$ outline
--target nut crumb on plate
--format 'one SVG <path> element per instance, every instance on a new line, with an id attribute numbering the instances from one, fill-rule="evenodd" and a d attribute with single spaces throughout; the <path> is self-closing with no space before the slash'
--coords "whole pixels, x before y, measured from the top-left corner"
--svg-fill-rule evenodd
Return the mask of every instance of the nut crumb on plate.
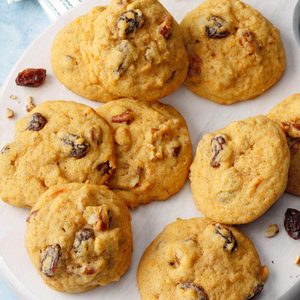
<path id="1" fill-rule="evenodd" d="M 12 94 L 8 97 L 12 100 L 16 100 L 18 97 L 16 95 Z"/>
<path id="2" fill-rule="evenodd" d="M 6 114 L 7 118 L 13 118 L 15 114 L 13 110 L 9 108 L 6 108 Z"/>
<path id="3" fill-rule="evenodd" d="M 295 260 L 295 264 L 299 266 L 300 266 L 300 256 L 298 256 L 300 255 L 296 256 Z"/>
<path id="4" fill-rule="evenodd" d="M 33 101 L 33 97 L 32 96 L 28 96 L 27 99 L 26 111 L 29 112 L 33 109 L 34 109 L 36 105 L 35 105 Z"/>
<path id="5" fill-rule="evenodd" d="M 265 232 L 265 237 L 267 238 L 271 238 L 275 236 L 279 233 L 279 229 L 277 225 L 278 224 L 272 224 L 268 226 Z"/>

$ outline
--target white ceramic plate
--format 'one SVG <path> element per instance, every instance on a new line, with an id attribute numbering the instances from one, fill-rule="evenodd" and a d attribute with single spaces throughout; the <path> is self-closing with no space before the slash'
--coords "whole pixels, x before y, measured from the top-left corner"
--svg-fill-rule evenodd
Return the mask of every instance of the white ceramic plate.
<path id="1" fill-rule="evenodd" d="M 24 242 L 25 220 L 29 212 L 25 209 L 18 209 L 0 202 L 0 268 L 1 272 L 21 299 L 53 300 L 82 299 L 139 299 L 138 291 L 136 283 L 136 269 L 141 256 L 146 247 L 157 234 L 163 229 L 165 225 L 173 221 L 178 217 L 185 218 L 200 216 L 199 212 L 195 209 L 188 182 L 182 191 L 167 201 L 152 203 L 134 210 L 132 214 L 133 220 L 134 244 L 133 263 L 128 273 L 117 283 L 104 287 L 97 288 L 87 293 L 76 295 L 69 295 L 55 292 L 45 285 L 34 269 L 26 253 Z M 224 126 L 231 121 L 259 114 L 267 113 L 274 105 L 287 96 L 295 92 L 300 92 L 300 52 L 292 34 L 292 19 L 293 11 L 296 1 L 291 0 L 263 1 L 248 0 L 247 2 L 259 10 L 277 26 L 281 31 L 286 50 L 288 65 L 285 74 L 278 84 L 263 95 L 254 100 L 229 106 L 221 106 L 195 96 L 183 87 L 163 101 L 171 104 L 183 114 L 187 121 L 192 139 L 194 150 L 203 133 L 211 131 Z M 59 83 L 53 74 L 50 64 L 50 50 L 53 39 L 58 30 L 78 16 L 86 12 L 95 5 L 103 5 L 108 1 L 90 0 L 65 15 L 43 33 L 30 47 L 16 65 L 10 74 L 2 92 L 0 106 L 0 120 L 1 146 L 12 140 L 15 121 L 6 119 L 5 114 L 6 107 L 10 107 L 16 111 L 18 119 L 25 114 L 26 96 L 33 96 L 36 103 L 48 100 L 65 99 L 74 100 L 95 107 L 101 104 L 86 100 L 70 92 Z M 283 227 L 284 214 L 287 207 L 293 207 L 300 210 L 300 200 L 286 193 L 264 216 L 253 223 L 240 227 L 255 242 L 263 264 L 269 265 L 270 276 L 260 299 L 276 299 L 297 283 L 300 270 L 294 263 L 295 256 L 300 254 L 299 242 L 289 238 Z M 45 85 L 35 89 L 16 86 L 14 81 L 18 72 L 28 67 L 45 67 L 49 73 Z M 170 11 L 178 21 L 189 11 L 203 1 L 179 0 L 163 0 L 162 2 Z M 281 229 L 278 236 L 272 239 L 265 239 L 264 234 L 265 228 L 272 223 L 277 223 Z M 18 95 L 18 100 L 9 100 L 11 94 Z"/>

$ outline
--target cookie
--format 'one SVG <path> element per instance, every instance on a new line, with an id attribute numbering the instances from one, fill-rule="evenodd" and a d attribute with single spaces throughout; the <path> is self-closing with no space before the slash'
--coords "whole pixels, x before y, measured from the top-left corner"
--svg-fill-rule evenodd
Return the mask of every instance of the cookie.
<path id="1" fill-rule="evenodd" d="M 96 110 L 110 125 L 113 129 L 116 143 L 117 161 L 118 166 L 109 181 L 108 185 L 118 193 L 120 193 L 130 207 L 135 207 L 140 204 L 144 204 L 154 200 L 164 200 L 179 191 L 183 186 L 188 174 L 192 156 L 192 148 L 188 130 L 186 123 L 182 116 L 171 106 L 159 103 L 151 103 L 129 99 L 122 99 L 105 104 Z"/>
<path id="2" fill-rule="evenodd" d="M 26 241 L 26 247 L 31 260 L 39 274 L 50 287 L 59 291 L 71 293 L 76 293 L 89 290 L 99 285 L 103 286 L 120 279 L 130 265 L 132 248 L 131 218 L 126 205 L 104 186 L 72 183 L 50 187 L 40 198 L 34 206 L 27 220 Z"/>
<path id="3" fill-rule="evenodd" d="M 153 101 L 168 95 L 178 88 L 185 80 L 188 68 L 188 60 L 179 25 L 165 8 L 156 0 L 146 0 L 124 1 L 114 0 L 106 9 L 98 8 L 85 17 L 80 18 L 66 27 L 55 39 L 52 50 L 52 62 L 53 68 L 59 80 L 71 90 L 80 95 L 89 99 L 104 102 L 119 98 L 128 97 Z"/>
<path id="4" fill-rule="evenodd" d="M 279 31 L 268 20 L 252 7 L 238 0 L 208 0 L 186 15 L 181 24 L 185 43 L 188 52 L 190 63 L 189 73 L 185 84 L 191 91 L 200 96 L 221 104 L 231 104 L 236 102 L 254 98 L 263 93 L 277 82 L 282 75 L 286 65 L 284 48 L 281 40 Z"/>
<path id="5" fill-rule="evenodd" d="M 89 182 L 95 184 L 103 184 L 109 179 L 116 164 L 113 134 L 107 122 L 102 118 L 91 108 L 78 103 L 65 101 L 50 101 L 39 105 L 26 116 L 17 122 L 14 141 L 3 148 L 0 154 L 0 198 L 10 204 L 21 207 L 26 206 L 32 206 L 43 192 L 53 185 L 72 182 Z"/>
<path id="6" fill-rule="evenodd" d="M 206 216 L 218 222 L 228 224 L 243 224 L 248 223 L 256 219 L 266 212 L 285 190 L 287 182 L 290 159 L 290 154 L 285 135 L 278 124 L 263 115 L 231 123 L 226 127 L 209 134 L 205 134 L 199 143 L 194 160 L 191 166 L 190 176 L 192 193 L 196 207 Z"/>
<path id="7" fill-rule="evenodd" d="M 155 239 L 146 250 L 142 257 L 138 269 L 137 277 L 140 294 L 143 300 L 158 299 L 173 300 L 182 300 L 186 299 L 195 300 L 213 300 L 228 299 L 233 300 L 252 299 L 262 291 L 267 275 L 267 267 L 262 267 L 259 257 L 253 244 L 247 237 L 234 227 L 224 226 L 205 218 L 195 218 L 186 220 L 177 219 L 177 221 L 170 224 Z"/>
<path id="8" fill-rule="evenodd" d="M 300 94 L 295 94 L 288 97 L 284 100 L 275 106 L 270 112 L 268 117 L 279 123 L 281 127 L 284 131 L 287 137 L 291 155 L 291 160 L 288 179 L 288 182 L 286 190 L 288 192 L 295 195 L 300 196 L 300 131 Z"/>
<path id="9" fill-rule="evenodd" d="M 57 35 L 53 43 L 51 54 L 51 64 L 57 78 L 69 89 L 79 95 L 86 98 L 97 101 L 101 94 L 101 101 L 105 102 L 117 98 L 117 97 L 105 90 L 102 84 L 98 81 L 96 76 L 87 69 L 85 59 L 83 55 L 84 52 L 83 47 L 89 47 L 90 39 L 94 34 L 94 30 L 93 26 L 95 19 L 101 15 L 105 8 L 100 6 L 94 8 L 87 14 L 78 18 L 63 28 Z"/>

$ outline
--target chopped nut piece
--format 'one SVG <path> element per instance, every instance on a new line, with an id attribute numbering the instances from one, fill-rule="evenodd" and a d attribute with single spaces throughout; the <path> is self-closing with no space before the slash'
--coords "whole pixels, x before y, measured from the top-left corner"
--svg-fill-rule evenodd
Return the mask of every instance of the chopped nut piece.
<path id="1" fill-rule="evenodd" d="M 159 33 L 166 39 L 167 39 L 171 36 L 173 28 L 173 17 L 170 15 L 164 16 L 162 24 L 159 27 Z"/>
<path id="2" fill-rule="evenodd" d="M 10 94 L 9 98 L 12 100 L 16 100 L 18 97 L 17 96 L 12 94 L 11 96 Z"/>
<path id="3" fill-rule="evenodd" d="M 111 215 L 110 211 L 106 205 L 102 205 L 104 206 L 101 206 L 101 209 L 99 214 L 99 218 L 95 225 L 95 229 L 98 231 L 105 231 L 109 229 L 111 220 Z"/>
<path id="4" fill-rule="evenodd" d="M 296 256 L 295 260 L 295 264 L 299 266 L 300 266 L 300 256 L 298 256 L 300 255 Z"/>
<path id="5" fill-rule="evenodd" d="M 265 232 L 265 237 L 267 238 L 271 238 L 275 236 L 279 233 L 279 229 L 277 225 L 278 224 L 272 224 L 270 225 L 269 225 Z"/>
<path id="6" fill-rule="evenodd" d="M 27 96 L 27 100 L 26 111 L 28 112 L 32 111 L 33 108 L 34 110 L 35 106 L 35 105 L 33 101 L 33 97 L 29 96 L 28 98 Z"/>
<path id="7" fill-rule="evenodd" d="M 125 123 L 129 125 L 134 119 L 133 115 L 131 110 L 128 110 L 123 113 L 118 115 L 113 116 L 112 118 L 112 122 L 115 123 Z"/>
<path id="8" fill-rule="evenodd" d="M 6 114 L 7 118 L 13 118 L 15 114 L 13 110 L 9 108 L 6 109 Z"/>

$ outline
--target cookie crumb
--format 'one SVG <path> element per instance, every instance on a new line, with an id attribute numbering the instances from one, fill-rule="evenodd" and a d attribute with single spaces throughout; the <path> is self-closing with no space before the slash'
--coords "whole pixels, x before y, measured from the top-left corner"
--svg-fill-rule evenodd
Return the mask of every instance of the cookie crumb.
<path id="1" fill-rule="evenodd" d="M 265 232 L 265 237 L 267 238 L 271 238 L 275 236 L 279 233 L 279 229 L 277 224 L 273 224 L 269 225 Z"/>
<path id="2" fill-rule="evenodd" d="M 18 97 L 15 95 L 12 94 L 8 97 L 12 100 L 16 100 Z"/>
<path id="3" fill-rule="evenodd" d="M 295 260 L 295 264 L 299 266 L 300 266 L 300 256 L 298 256 L 300 255 L 296 256 Z"/>
<path id="4" fill-rule="evenodd" d="M 26 111 L 28 112 L 32 111 L 35 107 L 35 105 L 33 101 L 33 97 L 32 96 L 28 96 L 27 99 Z"/>
<path id="5" fill-rule="evenodd" d="M 13 110 L 9 108 L 6 108 L 6 117 L 9 118 L 13 118 L 15 114 Z"/>

